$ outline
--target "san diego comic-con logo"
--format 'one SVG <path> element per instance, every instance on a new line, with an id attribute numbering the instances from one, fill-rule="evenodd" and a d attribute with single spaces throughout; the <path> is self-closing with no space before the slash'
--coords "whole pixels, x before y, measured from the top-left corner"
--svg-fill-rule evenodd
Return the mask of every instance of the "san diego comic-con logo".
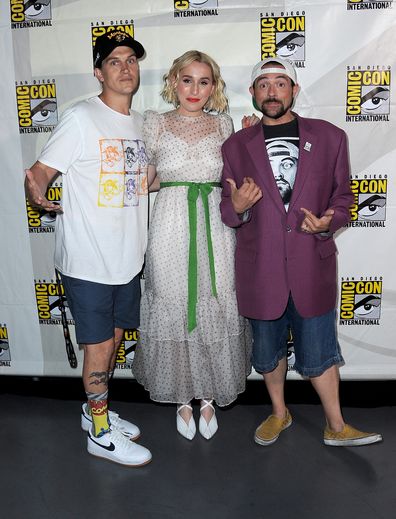
<path id="1" fill-rule="evenodd" d="M 382 276 L 372 276 L 370 277 L 360 277 L 358 281 L 353 277 L 342 278 L 341 285 L 340 314 L 339 325 L 380 325 L 381 303 L 383 287 L 383 280 Z"/>
<path id="2" fill-rule="evenodd" d="M 347 10 L 362 10 L 373 9 L 377 10 L 382 9 L 388 9 L 392 8 L 392 0 L 390 1 L 363 0 L 362 0 L 347 0 Z"/>
<path id="3" fill-rule="evenodd" d="M 115 369 L 127 369 L 131 368 L 132 362 L 134 358 L 136 346 L 137 341 L 139 332 L 135 329 L 131 330 L 127 329 L 128 330 L 124 330 L 124 335 L 117 353 Z"/>
<path id="4" fill-rule="evenodd" d="M 28 200 L 26 198 L 26 203 L 28 222 L 29 233 L 53 233 L 55 229 L 55 224 L 57 215 L 56 212 L 49 212 L 31 206 Z M 60 182 L 56 181 L 50 186 L 49 185 L 46 195 L 47 199 L 52 202 L 61 204 L 62 192 L 62 186 Z"/>
<path id="5" fill-rule="evenodd" d="M 16 81 L 16 97 L 18 117 L 19 131 L 21 134 L 51 132 L 56 125 L 58 120 L 58 114 L 55 79 L 44 79 L 46 80 L 20 81 Z"/>
<path id="6" fill-rule="evenodd" d="M 11 22 L 11 26 L 13 29 L 20 28 L 27 28 L 48 26 L 52 26 L 51 0 L 9 0 L 10 4 Z"/>
<path id="7" fill-rule="evenodd" d="M 347 66 L 346 122 L 377 121 L 389 121 L 390 107 L 391 79 L 391 66 L 381 66 L 377 65 L 364 67 L 359 66 Z"/>
<path id="8" fill-rule="evenodd" d="M 9 344 L 8 335 L 7 325 L 3 323 L 4 324 L 0 324 L 0 367 L 10 367 L 10 363 L 11 359 Z"/>
<path id="9" fill-rule="evenodd" d="M 295 371 L 294 367 L 295 361 L 294 341 L 293 338 L 292 330 L 289 328 L 288 336 L 287 341 L 287 371 Z"/>
<path id="10" fill-rule="evenodd" d="M 190 1 L 186 0 L 174 0 L 174 17 L 183 17 L 206 16 L 216 16 L 219 14 L 217 9 L 218 5 L 218 0 L 194 0 Z"/>
<path id="11" fill-rule="evenodd" d="M 107 22 L 103 21 L 91 22 L 91 34 L 92 48 L 94 47 L 97 37 L 102 36 L 102 35 L 115 30 L 125 34 L 134 38 L 134 23 L 133 19 L 127 19 L 123 20 L 122 19 L 118 20 L 111 20 Z M 93 63 L 95 60 L 95 56 L 93 56 Z"/>
<path id="12" fill-rule="evenodd" d="M 63 297 L 63 303 L 66 313 L 67 324 L 75 324 L 71 314 L 65 297 L 64 296 L 65 292 L 62 283 L 57 283 L 52 280 L 48 282 L 44 280 L 35 280 L 35 289 L 39 323 L 42 324 L 62 324 L 61 308 L 60 305 L 61 304 L 60 293 Z"/>
<path id="13" fill-rule="evenodd" d="M 351 220 L 347 226 L 352 227 L 385 227 L 386 215 L 387 191 L 388 184 L 387 175 L 364 175 L 364 178 L 355 177 L 351 179 L 350 183 L 352 192 L 354 197 L 354 201 L 350 209 Z"/>
<path id="14" fill-rule="evenodd" d="M 262 60 L 267 58 L 276 56 L 293 61 L 296 68 L 305 68 L 305 11 L 281 12 L 277 14 L 273 12 L 260 13 L 260 55 Z"/>

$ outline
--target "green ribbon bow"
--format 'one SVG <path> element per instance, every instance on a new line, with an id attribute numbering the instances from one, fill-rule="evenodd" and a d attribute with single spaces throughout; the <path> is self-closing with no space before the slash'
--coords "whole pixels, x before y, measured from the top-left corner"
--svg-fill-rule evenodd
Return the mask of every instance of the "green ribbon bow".
<path id="1" fill-rule="evenodd" d="M 160 182 L 160 188 L 171 187 L 186 186 L 189 188 L 187 193 L 189 220 L 189 229 L 190 233 L 189 248 L 188 279 L 188 332 L 190 333 L 196 326 L 196 312 L 198 287 L 197 278 L 198 271 L 197 258 L 197 198 L 201 195 L 204 211 L 207 241 L 209 263 L 211 282 L 211 287 L 213 296 L 217 297 L 216 281 L 214 259 L 210 223 L 210 218 L 208 198 L 214 187 L 221 187 L 220 182 L 208 182 L 204 183 L 186 182 L 178 182 Z"/>

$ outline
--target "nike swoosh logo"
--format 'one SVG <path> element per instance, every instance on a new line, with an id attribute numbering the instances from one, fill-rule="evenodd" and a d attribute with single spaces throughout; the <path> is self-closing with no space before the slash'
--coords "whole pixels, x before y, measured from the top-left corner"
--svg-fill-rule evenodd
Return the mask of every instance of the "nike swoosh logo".
<path id="1" fill-rule="evenodd" d="M 97 445 L 103 448 L 108 451 L 114 451 L 115 449 L 115 445 L 111 442 L 108 446 L 104 445 L 101 444 L 96 441 L 95 440 L 91 435 L 90 437 L 91 441 Z"/>

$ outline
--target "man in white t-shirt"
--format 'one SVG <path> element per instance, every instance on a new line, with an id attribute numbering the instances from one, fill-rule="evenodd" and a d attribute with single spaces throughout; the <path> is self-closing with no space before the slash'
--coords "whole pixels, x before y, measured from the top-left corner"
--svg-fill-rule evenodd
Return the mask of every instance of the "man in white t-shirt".
<path id="1" fill-rule="evenodd" d="M 108 382 L 113 372 L 118 348 L 125 329 L 139 326 L 140 289 L 139 274 L 142 268 L 147 238 L 148 193 L 147 158 L 141 135 L 142 117 L 130 109 L 133 96 L 139 85 L 139 60 L 145 52 L 141 44 L 123 32 L 115 30 L 97 38 L 94 49 L 95 75 L 103 87 L 100 95 L 81 102 L 66 110 L 37 161 L 26 173 L 25 186 L 29 200 L 36 207 L 57 212 L 55 240 L 55 267 L 60 272 L 70 308 L 75 321 L 77 342 L 84 347 L 83 380 L 88 402 L 82 406 L 81 427 L 88 432 L 88 452 L 124 465 L 139 466 L 151 461 L 151 452 L 132 441 L 140 435 L 139 428 L 108 409 Z M 47 200 L 45 196 L 47 186 L 58 173 L 62 173 L 62 207 Z"/>

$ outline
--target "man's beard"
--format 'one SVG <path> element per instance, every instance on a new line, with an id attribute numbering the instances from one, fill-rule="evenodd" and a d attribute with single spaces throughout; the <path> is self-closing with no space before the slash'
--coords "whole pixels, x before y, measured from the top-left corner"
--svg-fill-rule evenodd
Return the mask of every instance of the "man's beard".
<path id="1" fill-rule="evenodd" d="M 278 179 L 277 184 L 277 186 L 279 190 L 282 200 L 284 204 L 288 204 L 290 202 L 292 191 L 291 187 L 289 183 L 283 180 L 279 181 Z"/>
<path id="2" fill-rule="evenodd" d="M 262 103 L 261 108 L 261 112 L 267 117 L 273 119 L 278 119 L 285 115 L 292 106 L 294 101 L 294 98 L 292 98 L 290 104 L 285 106 L 279 101 L 275 98 L 271 98 L 273 99 L 268 99 Z M 278 107 L 275 112 L 267 110 L 266 105 L 268 103 L 274 103 L 272 102 L 276 102 L 278 103 Z"/>

